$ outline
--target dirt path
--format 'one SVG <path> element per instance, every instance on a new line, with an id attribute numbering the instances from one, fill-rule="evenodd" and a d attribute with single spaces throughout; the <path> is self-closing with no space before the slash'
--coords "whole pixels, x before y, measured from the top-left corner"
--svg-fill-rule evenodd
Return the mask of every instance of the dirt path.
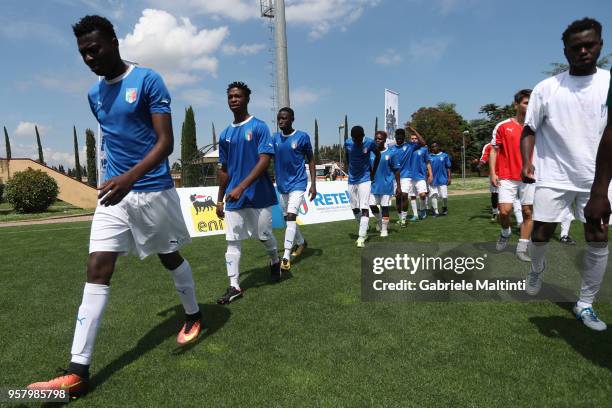
<path id="1" fill-rule="evenodd" d="M 28 225 L 51 224 L 63 223 L 72 222 L 87 221 L 91 221 L 94 215 L 78 215 L 76 216 L 67 216 L 55 217 L 43 219 L 6 222 L 0 223 L 0 228 L 7 227 L 11 227 Z"/>

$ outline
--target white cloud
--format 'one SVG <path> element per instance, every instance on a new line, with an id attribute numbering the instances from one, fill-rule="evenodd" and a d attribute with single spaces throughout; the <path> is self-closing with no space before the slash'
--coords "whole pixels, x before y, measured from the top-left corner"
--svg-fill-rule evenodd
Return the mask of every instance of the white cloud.
<path id="1" fill-rule="evenodd" d="M 377 6 L 381 0 L 288 0 L 286 7 L 286 17 L 288 23 L 295 23 L 301 25 L 305 25 L 310 28 L 309 37 L 313 40 L 319 39 L 326 35 L 333 27 L 339 27 L 341 31 L 345 31 L 347 27 L 359 19 L 365 10 L 368 8 Z"/>
<path id="2" fill-rule="evenodd" d="M 182 13 L 206 15 L 211 15 L 217 17 L 223 17 L 242 22 L 249 19 L 258 18 L 260 15 L 259 2 L 251 0 L 174 0 L 170 2 L 166 0 L 149 0 L 149 3 L 157 7 L 176 11 L 180 10 Z"/>
<path id="3" fill-rule="evenodd" d="M 300 107 L 316 103 L 321 100 L 321 98 L 328 92 L 325 90 L 318 90 L 320 91 L 312 90 L 304 87 L 300 87 L 293 90 L 289 92 L 291 92 L 290 96 L 291 102 L 293 106 Z"/>
<path id="4" fill-rule="evenodd" d="M 440 60 L 450 44 L 450 39 L 446 38 L 424 38 L 417 41 L 412 41 L 409 46 L 408 52 L 411 59 L 417 61 L 436 61 Z"/>
<path id="5" fill-rule="evenodd" d="M 47 127 L 33 122 L 21 121 L 18 125 L 16 129 L 11 133 L 18 137 L 30 137 L 35 138 L 36 136 L 35 126 L 37 125 L 40 136 L 43 137 L 43 135 L 47 133 L 48 129 Z"/>
<path id="6" fill-rule="evenodd" d="M 186 17 L 177 18 L 165 11 L 150 9 L 145 9 L 142 14 L 132 33 L 127 34 L 125 38 L 119 40 L 123 58 L 137 62 L 141 65 L 151 67 L 162 73 L 166 82 L 169 86 L 183 85 L 197 82 L 200 78 L 198 74 L 205 73 L 215 75 L 218 67 L 218 60 L 212 54 L 219 49 L 222 43 L 229 33 L 228 27 L 221 27 L 209 30 L 205 29 L 200 30 Z"/>
<path id="7" fill-rule="evenodd" d="M 229 55 L 252 55 L 256 54 L 266 48 L 265 44 L 257 43 L 255 44 L 244 44 L 240 46 L 236 46 L 232 44 L 223 45 L 222 50 L 224 54 Z"/>
<path id="8" fill-rule="evenodd" d="M 187 89 L 179 94 L 178 98 L 188 103 L 189 105 L 201 107 L 206 107 L 222 103 L 217 96 L 216 96 L 210 91 L 206 89 Z"/>
<path id="9" fill-rule="evenodd" d="M 394 48 L 390 48 L 386 50 L 385 49 L 384 53 L 375 58 L 375 63 L 382 65 L 394 65 L 398 64 L 402 62 L 403 58 Z"/>

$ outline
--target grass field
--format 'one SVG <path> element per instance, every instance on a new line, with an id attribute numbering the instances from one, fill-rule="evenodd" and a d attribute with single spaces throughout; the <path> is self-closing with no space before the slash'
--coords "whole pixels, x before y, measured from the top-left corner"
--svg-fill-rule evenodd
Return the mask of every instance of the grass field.
<path id="1" fill-rule="evenodd" d="M 21 214 L 14 212 L 11 205 L 7 203 L 0 203 L 0 223 L 5 222 L 31 220 L 36 220 L 61 216 L 67 216 L 91 214 L 94 212 L 90 209 L 83 209 L 75 207 L 68 203 L 58 200 L 51 205 L 45 212 L 32 214 Z"/>
<path id="2" fill-rule="evenodd" d="M 546 302 L 373 303 L 360 301 L 360 250 L 354 246 L 355 223 L 348 221 L 302 227 L 311 247 L 293 267 L 293 277 L 277 285 L 268 284 L 267 260 L 260 243 L 248 240 L 243 246 L 242 283 L 246 297 L 225 308 L 214 304 L 227 285 L 224 257 L 224 236 L 197 239 L 182 251 L 194 269 L 198 294 L 209 332 L 196 345 L 180 350 L 174 342 L 183 312 L 169 276 L 153 256 L 142 262 L 133 257 L 121 257 L 112 285 L 111 298 L 98 336 L 92 367 L 92 392 L 72 404 L 85 407 L 130 406 L 301 406 L 604 407 L 612 400 L 612 329 L 598 334 L 587 329 L 570 315 L 570 304 Z M 19 387 L 53 376 L 55 368 L 68 363 L 76 312 L 81 300 L 88 243 L 89 222 L 1 229 L 0 234 L 0 275 L 3 279 L 0 300 L 0 386 Z M 489 222 L 486 194 L 451 198 L 449 217 L 422 221 L 400 231 L 394 224 L 388 241 L 493 241 L 499 228 Z M 597 309 L 604 320 L 612 321 L 612 305 L 600 303 Z M 571 232 L 582 243 L 579 224 Z M 281 231 L 275 231 L 280 243 Z M 368 242 L 380 242 L 377 236 Z"/>

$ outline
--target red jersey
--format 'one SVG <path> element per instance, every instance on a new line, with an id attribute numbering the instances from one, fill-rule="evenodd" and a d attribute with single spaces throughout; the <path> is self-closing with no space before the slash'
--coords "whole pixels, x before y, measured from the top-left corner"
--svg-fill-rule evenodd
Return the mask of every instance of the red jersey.
<path id="1" fill-rule="evenodd" d="M 496 155 L 496 172 L 499 179 L 516 180 L 521 181 L 522 159 L 520 148 L 520 142 L 523 126 L 512 119 L 507 119 L 497 124 L 493 132 L 492 145 L 497 148 Z"/>

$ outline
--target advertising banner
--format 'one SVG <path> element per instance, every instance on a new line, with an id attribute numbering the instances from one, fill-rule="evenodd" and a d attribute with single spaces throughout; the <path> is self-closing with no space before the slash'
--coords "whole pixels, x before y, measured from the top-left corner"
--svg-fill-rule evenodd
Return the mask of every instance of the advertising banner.
<path id="1" fill-rule="evenodd" d="M 395 144 L 394 135 L 395 131 L 399 126 L 399 93 L 385 88 L 385 129 L 384 129 L 387 133 L 387 145 Z"/>

